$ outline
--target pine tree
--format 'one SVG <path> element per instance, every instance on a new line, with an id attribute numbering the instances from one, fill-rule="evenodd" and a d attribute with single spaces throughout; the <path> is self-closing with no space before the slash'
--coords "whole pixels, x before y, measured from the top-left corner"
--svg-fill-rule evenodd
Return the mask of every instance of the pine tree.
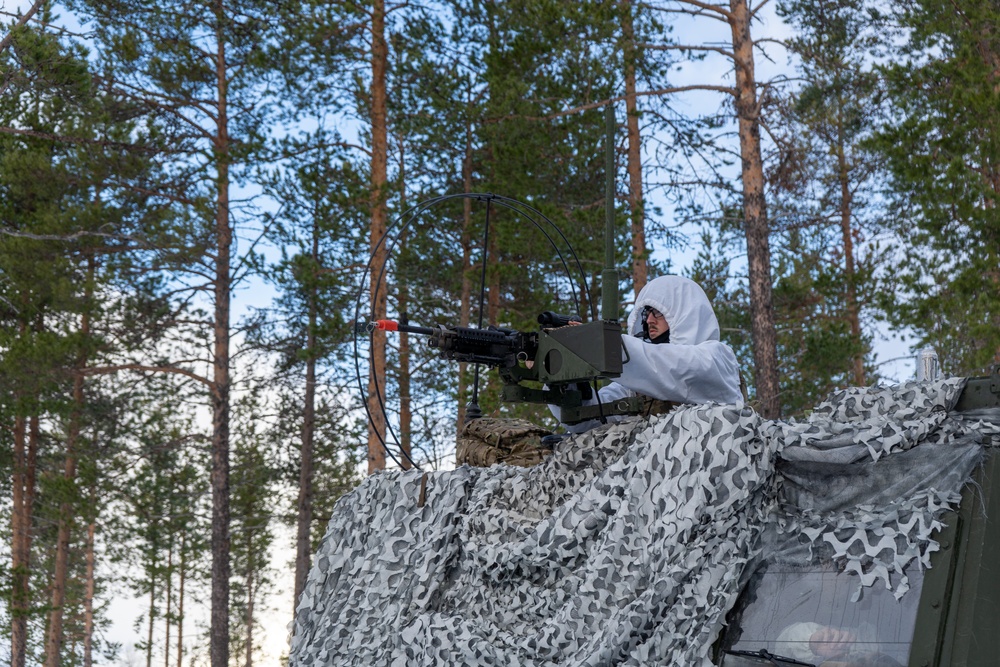
<path id="1" fill-rule="evenodd" d="M 359 170 L 352 165 L 344 151 L 332 148 L 340 139 L 322 133 L 286 142 L 283 152 L 296 156 L 288 161 L 268 185 L 270 194 L 285 204 L 269 238 L 281 251 L 280 259 L 262 270 L 264 277 L 280 291 L 272 307 L 261 313 L 263 320 L 252 332 L 252 344 L 277 356 L 277 372 L 271 380 L 281 394 L 279 416 L 274 428 L 276 440 L 284 442 L 289 431 L 299 434 L 297 470 L 295 601 L 300 596 L 308 573 L 315 536 L 314 512 L 316 473 L 338 463 L 337 456 L 320 463 L 316 455 L 317 447 L 347 446 L 346 438 L 328 435 L 325 443 L 318 442 L 319 427 L 330 410 L 320 410 L 326 387 L 340 388 L 344 392 L 352 391 L 353 379 L 346 377 L 350 336 L 347 314 L 353 311 L 357 287 L 357 269 L 364 242 L 358 231 L 364 228 L 364 187 Z"/>
<path id="2" fill-rule="evenodd" d="M 773 172 L 772 186 L 778 201 L 777 229 L 796 245 L 778 251 L 787 257 L 785 264 L 799 269 L 793 279 L 814 294 L 814 299 L 799 297 L 797 303 L 815 302 L 823 313 L 816 323 L 829 328 L 814 341 L 824 340 L 838 348 L 811 352 L 818 359 L 824 356 L 829 373 L 806 373 L 811 386 L 829 390 L 835 386 L 866 385 L 865 356 L 869 345 L 863 329 L 864 309 L 871 306 L 877 254 L 870 240 L 881 232 L 882 210 L 876 207 L 876 182 L 880 172 L 879 160 L 862 143 L 872 134 L 879 102 L 879 82 L 866 59 L 878 42 L 863 4 L 849 0 L 826 2 L 786 2 L 779 6 L 780 13 L 799 30 L 788 46 L 798 57 L 804 84 L 785 103 L 773 105 L 771 131 L 786 135 L 779 147 L 783 155 Z M 808 319 L 802 311 L 786 321 L 803 323 Z M 835 330 L 841 330 L 850 339 L 840 342 Z M 804 343 L 809 338 L 796 332 L 792 338 Z M 795 395 L 810 401 L 816 397 L 796 391 Z M 834 360 L 847 353 L 842 369 Z"/>
<path id="3" fill-rule="evenodd" d="M 947 372 L 962 375 L 981 374 L 1000 359 L 1000 300 L 998 193 L 1000 189 L 1000 133 L 997 110 L 1000 106 L 1000 47 L 995 28 L 999 17 L 995 5 L 969 1 L 920 0 L 894 8 L 893 17 L 904 31 L 905 41 L 900 57 L 884 67 L 890 101 L 891 122 L 884 125 L 875 144 L 888 160 L 898 212 L 898 233 L 904 244 L 904 256 L 899 258 L 897 298 L 887 299 L 893 323 L 912 328 L 918 345 L 935 347 Z"/>
<path id="4" fill-rule="evenodd" d="M 604 122 L 600 107 L 610 96 L 612 74 L 605 65 L 608 14 L 603 24 L 578 6 L 523 2 L 502 5 L 453 4 L 457 24 L 462 25 L 466 62 L 474 76 L 450 87 L 428 84 L 429 94 L 445 89 L 454 97 L 438 102 L 436 108 L 466 140 L 454 144 L 461 169 L 453 178 L 466 191 L 495 192 L 535 205 L 567 233 L 568 240 L 592 276 L 601 268 L 603 230 L 602 203 Z M 548 241 L 526 220 L 496 203 L 468 201 L 455 232 L 462 245 L 461 287 L 455 323 L 498 324 L 524 328 L 535 326 L 536 313 L 549 309 L 564 310 L 582 290 L 585 301 L 595 295 L 584 290 L 578 275 L 565 276 Z M 497 413 L 496 387 L 489 388 L 483 398 L 485 411 Z M 503 406 L 504 414 L 526 409 L 522 406 Z M 484 288 L 482 314 L 479 310 L 479 292 Z M 485 226 L 488 209 L 490 217 L 488 240 Z M 544 418 L 536 409 L 524 414 Z M 578 35 L 578 40 L 564 40 L 566 34 Z M 410 153 L 419 153 L 423 148 L 415 145 Z M 578 110 L 592 104 L 593 111 Z"/>
<path id="5" fill-rule="evenodd" d="M 319 94 L 307 92 L 303 110 L 315 119 L 326 119 L 332 106 L 361 124 L 360 141 L 351 147 L 366 156 L 368 188 L 366 207 L 368 218 L 368 245 L 373 279 L 369 286 L 370 316 L 374 319 L 384 319 L 386 312 L 386 290 L 377 291 L 375 281 L 387 264 L 386 247 L 381 241 L 389 224 L 392 189 L 389 167 L 389 65 L 390 61 L 389 38 L 393 21 L 404 21 L 411 8 L 407 3 L 373 0 L 367 3 L 319 3 L 305 6 L 306 24 L 297 28 L 292 34 L 301 44 L 322 45 L 321 49 L 303 54 L 303 60 L 312 71 L 306 76 Z M 386 389 L 386 338 L 384 332 L 376 330 L 372 335 L 369 350 L 369 375 L 367 393 L 367 410 L 370 415 L 368 441 L 369 473 L 384 469 L 386 464 L 384 445 L 387 425 L 379 403 L 379 397 Z"/>
<path id="6" fill-rule="evenodd" d="M 192 626 L 184 624 L 184 604 L 195 584 L 205 580 L 210 512 L 206 502 L 209 497 L 205 472 L 210 454 L 193 424 L 193 416 L 187 406 L 192 398 L 176 378 L 160 375 L 145 383 L 141 391 L 133 391 L 125 398 L 127 407 L 121 424 L 122 440 L 106 457 L 110 460 L 103 472 L 103 486 L 107 491 L 108 512 L 104 522 L 106 556 L 130 575 L 126 580 L 136 597 L 146 601 L 145 611 L 134 623 L 135 631 L 144 638 L 137 644 L 149 665 L 161 654 L 168 665 L 172 654 L 182 660 L 186 626 L 190 638 Z"/>
<path id="7" fill-rule="evenodd" d="M 277 489 L 278 476 L 273 455 L 266 437 L 266 425 L 260 420 L 262 402 L 257 394 L 252 391 L 240 399 L 236 406 L 232 504 L 234 518 L 232 551 L 234 582 L 234 597 L 229 611 L 236 631 L 232 634 L 231 653 L 245 667 L 252 667 L 259 648 L 258 632 L 260 625 L 260 616 L 266 608 L 267 590 L 272 581 L 272 570 L 269 557 L 274 545 L 274 495 Z"/>
<path id="8" fill-rule="evenodd" d="M 170 161 L 171 182 L 155 184 L 156 192 L 169 192 L 186 217 L 162 231 L 172 237 L 174 253 L 166 266 L 175 279 L 208 296 L 211 336 L 211 372 L 206 376 L 177 364 L 160 364 L 158 370 L 186 375 L 204 385 L 211 406 L 213 429 L 212 484 L 213 506 L 212 543 L 211 664 L 220 667 L 228 662 L 229 548 L 229 458 L 232 340 L 231 304 L 233 287 L 246 276 L 234 245 L 256 215 L 249 202 L 240 200 L 237 188 L 253 173 L 248 167 L 259 158 L 285 53 L 280 49 L 283 17 L 270 2 L 243 2 L 233 6 L 220 1 L 196 5 L 185 3 L 148 3 L 125 0 L 97 2 L 78 1 L 77 6 L 93 30 L 93 38 L 110 84 L 126 99 L 156 111 L 159 126 L 171 142 L 171 150 L 159 156 Z M 168 243 L 160 236 L 155 242 Z"/>
<path id="9" fill-rule="evenodd" d="M 31 560 L 52 562 L 45 584 L 50 590 L 46 664 L 58 664 L 62 654 L 64 609 L 71 604 L 66 591 L 73 586 L 70 542 L 74 541 L 75 515 L 82 503 L 77 490 L 76 469 L 87 453 L 81 438 L 89 414 L 84 381 L 99 339 L 90 331 L 108 295 L 101 293 L 110 279 L 109 256 L 120 252 L 128 227 L 135 222 L 135 202 L 127 188 L 146 172 L 148 164 L 131 150 L 137 133 L 133 110 L 126 110 L 96 85 L 82 48 L 24 26 L 14 33 L 3 67 L 6 92 L 0 107 L 0 189 L 3 193 L 0 230 L 0 293 L 0 335 L 6 352 L 2 364 L 5 410 L 11 419 L 14 495 L 13 565 L 16 573 L 12 595 L 14 663 L 21 664 L 26 660 L 28 584 L 35 568 Z M 32 545 L 39 462 L 52 466 L 61 457 L 60 472 L 50 471 L 47 499 L 58 507 L 49 518 L 58 529 L 51 543 L 53 553 L 32 554 Z M 62 454 L 43 454 L 39 448 L 43 441 L 63 448 Z"/>
<path id="10" fill-rule="evenodd" d="M 448 2 L 448 20 L 415 12 L 393 30 L 387 74 L 390 133 L 394 136 L 391 210 L 402 210 L 403 200 L 416 201 L 442 193 L 492 191 L 538 205 L 567 232 L 583 261 L 602 256 L 603 223 L 599 207 L 603 181 L 603 118 L 599 111 L 568 114 L 564 111 L 607 100 L 609 70 L 602 66 L 606 45 L 592 37 L 599 32 L 592 19 L 576 7 L 528 2 L 505 7 Z M 565 279 L 546 240 L 524 220 L 491 203 L 490 241 L 482 251 L 486 203 L 469 200 L 439 207 L 409 230 L 383 289 L 391 298 L 386 310 L 397 315 L 404 309 L 412 321 L 478 326 L 478 286 L 486 257 L 483 324 L 498 322 L 533 327 L 536 313 L 564 300 L 583 291 L 576 276 Z M 441 408 L 437 396 L 449 387 L 452 368 L 411 356 L 409 374 L 396 370 L 399 358 L 394 337 L 387 352 L 386 397 L 404 393 L 423 403 L 411 407 L 409 433 L 440 433 Z M 470 377 L 460 368 L 457 391 L 461 423 Z M 420 354 L 420 346 L 410 346 L 400 337 L 400 351 Z M 587 36 L 571 43 L 562 38 L 567 32 Z M 414 451 L 431 438 L 414 438 Z M 503 35 L 489 37 L 496 26 L 503 26 Z M 488 394 L 489 410 L 499 408 Z M 533 28 L 547 26 L 539 36 Z M 398 391 L 409 380 L 410 390 Z M 527 97 L 519 106 L 516 96 Z"/>

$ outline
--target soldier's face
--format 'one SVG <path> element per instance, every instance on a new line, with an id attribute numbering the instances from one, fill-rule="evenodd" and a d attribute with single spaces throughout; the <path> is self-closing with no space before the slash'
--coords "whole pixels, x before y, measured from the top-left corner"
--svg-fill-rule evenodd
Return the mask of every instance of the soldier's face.
<path id="1" fill-rule="evenodd" d="M 669 326 L 662 314 L 655 309 L 649 308 L 646 317 L 646 321 L 648 328 L 650 339 L 656 338 L 669 330 Z"/>

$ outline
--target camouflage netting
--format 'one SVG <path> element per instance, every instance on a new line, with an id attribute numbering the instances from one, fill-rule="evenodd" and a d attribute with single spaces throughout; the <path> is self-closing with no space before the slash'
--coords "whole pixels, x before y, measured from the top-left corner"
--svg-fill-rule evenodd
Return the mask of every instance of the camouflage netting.
<path id="1" fill-rule="evenodd" d="M 951 413 L 965 380 L 954 378 L 937 382 L 841 391 L 816 409 L 805 423 L 774 422 L 775 436 L 784 442 L 778 464 L 779 506 L 770 518 L 761 548 L 770 560 L 797 563 L 817 558 L 830 559 L 843 570 L 859 575 L 856 601 L 865 587 L 879 582 L 900 598 L 910 589 L 904 567 L 930 567 L 930 554 L 939 548 L 931 533 L 941 528 L 940 517 L 960 501 L 959 491 L 982 456 L 984 446 L 1000 446 L 1000 415 Z"/>
<path id="2" fill-rule="evenodd" d="M 634 419 L 563 440 L 542 463 L 530 469 L 503 465 L 430 473 L 389 471 L 372 477 L 337 505 L 300 602 L 292 642 L 291 665 L 708 665 L 712 645 L 760 549 L 775 549 L 792 559 L 822 548 L 860 574 L 863 585 L 881 581 L 903 595 L 902 567 L 916 558 L 922 563 L 935 546 L 930 534 L 981 456 L 984 440 L 1000 438 L 995 420 L 967 422 L 948 414 L 962 385 L 958 379 L 928 384 L 843 392 L 815 410 L 806 422 L 770 422 L 745 407 L 694 406 L 648 420 Z"/>

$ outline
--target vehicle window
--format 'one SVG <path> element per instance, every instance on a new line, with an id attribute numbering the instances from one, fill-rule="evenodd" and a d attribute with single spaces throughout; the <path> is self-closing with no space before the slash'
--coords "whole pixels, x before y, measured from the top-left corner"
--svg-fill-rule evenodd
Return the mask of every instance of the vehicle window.
<path id="1" fill-rule="evenodd" d="M 804 567 L 772 564 L 761 568 L 754 574 L 729 617 L 729 626 L 723 641 L 723 649 L 758 653 L 762 649 L 771 654 L 826 667 L 901 667 L 907 664 L 923 579 L 921 572 L 907 572 L 911 588 L 899 601 L 880 583 L 863 589 L 857 602 L 850 601 L 858 589 L 859 581 L 856 576 L 840 572 L 830 563 Z"/>

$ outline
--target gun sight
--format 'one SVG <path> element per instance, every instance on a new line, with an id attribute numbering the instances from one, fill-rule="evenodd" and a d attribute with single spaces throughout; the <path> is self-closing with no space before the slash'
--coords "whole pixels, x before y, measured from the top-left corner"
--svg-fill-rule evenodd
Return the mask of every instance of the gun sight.
<path id="1" fill-rule="evenodd" d="M 552 311 L 545 311 L 538 315 L 537 320 L 539 324 L 542 328 L 556 328 L 569 325 L 572 322 L 582 323 L 582 319 L 580 315 L 576 314 L 567 315 L 556 313 Z"/>

